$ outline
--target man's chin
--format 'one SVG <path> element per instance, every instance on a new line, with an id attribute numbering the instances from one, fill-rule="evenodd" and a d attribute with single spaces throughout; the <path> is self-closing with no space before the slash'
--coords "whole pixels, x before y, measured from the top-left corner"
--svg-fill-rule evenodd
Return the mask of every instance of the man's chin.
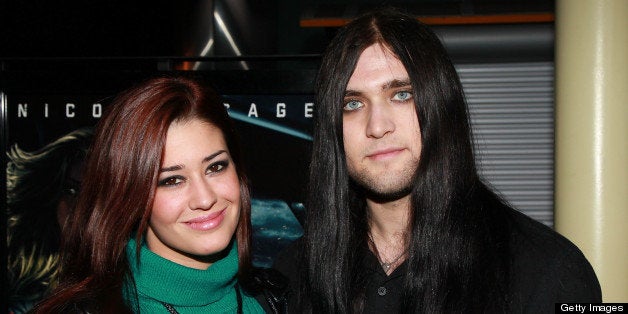
<path id="1" fill-rule="evenodd" d="M 363 196 L 372 201 L 380 203 L 384 203 L 398 200 L 407 196 L 411 193 L 415 181 L 414 178 L 415 175 L 410 166 L 399 169 L 389 169 L 376 172 L 376 171 L 366 172 L 368 171 L 350 171 L 351 185 L 359 191 Z"/>
<path id="2" fill-rule="evenodd" d="M 407 196 L 412 192 L 412 186 L 411 181 L 404 184 L 399 183 L 395 186 L 389 186 L 377 185 L 373 184 L 374 181 L 370 180 L 367 182 L 353 181 L 353 186 L 359 189 L 364 196 L 365 197 L 370 200 L 377 203 L 385 203 L 398 200 Z"/>
<path id="3" fill-rule="evenodd" d="M 403 198 L 409 195 L 412 190 L 411 186 L 405 186 L 407 187 L 396 189 L 391 189 L 380 191 L 373 189 L 369 188 L 365 188 L 365 194 L 368 199 L 374 202 L 379 203 L 385 203 L 395 201 Z"/>

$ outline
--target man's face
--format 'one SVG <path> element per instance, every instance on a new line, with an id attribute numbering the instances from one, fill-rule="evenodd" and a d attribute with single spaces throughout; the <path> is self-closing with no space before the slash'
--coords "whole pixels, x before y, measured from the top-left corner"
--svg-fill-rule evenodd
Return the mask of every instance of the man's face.
<path id="1" fill-rule="evenodd" d="M 370 192 L 382 197 L 401 197 L 409 192 L 414 174 L 418 166 L 421 152 L 421 143 L 419 123 L 416 113 L 413 94 L 408 74 L 401 62 L 389 51 L 377 43 L 365 49 L 359 58 L 354 72 L 347 85 L 343 105 L 343 130 L 344 146 L 350 177 Z"/>

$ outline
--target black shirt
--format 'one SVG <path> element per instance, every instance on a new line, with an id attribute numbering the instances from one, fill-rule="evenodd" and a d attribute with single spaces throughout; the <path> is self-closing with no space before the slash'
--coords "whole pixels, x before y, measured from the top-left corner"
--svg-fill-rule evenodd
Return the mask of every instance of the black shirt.
<path id="1" fill-rule="evenodd" d="M 600 286 L 592 267 L 578 248 L 568 240 L 548 227 L 512 209 L 508 216 L 511 270 L 509 313 L 554 313 L 554 303 L 565 302 L 600 303 L 602 299 Z M 375 256 L 368 250 L 363 264 L 366 280 L 366 289 L 364 313 L 398 313 L 406 263 L 404 262 L 387 277 Z M 275 268 L 291 279 L 298 278 L 301 271 L 297 256 L 300 245 L 295 243 L 282 252 L 275 261 Z"/>
<path id="2" fill-rule="evenodd" d="M 402 285 L 404 269 L 406 265 L 405 261 L 400 265 L 389 275 L 385 273 L 376 256 L 369 250 L 365 248 L 365 274 L 369 279 L 366 284 L 364 313 L 397 313 L 400 302 L 400 298 L 402 293 L 401 289 Z"/>

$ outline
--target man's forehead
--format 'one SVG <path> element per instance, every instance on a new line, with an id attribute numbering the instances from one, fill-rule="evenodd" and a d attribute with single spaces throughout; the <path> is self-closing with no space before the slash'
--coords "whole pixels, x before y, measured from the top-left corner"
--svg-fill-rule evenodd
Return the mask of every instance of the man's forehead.
<path id="1" fill-rule="evenodd" d="M 360 60 L 368 59 L 372 60 L 373 59 L 380 59 L 387 62 L 397 62 L 401 63 L 399 59 L 395 53 L 387 46 L 380 43 L 376 43 L 369 46 L 362 51 L 359 56 L 358 63 L 356 67 L 360 64 Z"/>
<path id="2" fill-rule="evenodd" d="M 393 88 L 401 86 L 409 85 L 409 81 L 408 74 L 405 67 L 397 57 L 386 47 L 379 44 L 375 44 L 366 48 L 361 54 L 345 90 L 349 91 L 367 89 L 384 89 Z"/>

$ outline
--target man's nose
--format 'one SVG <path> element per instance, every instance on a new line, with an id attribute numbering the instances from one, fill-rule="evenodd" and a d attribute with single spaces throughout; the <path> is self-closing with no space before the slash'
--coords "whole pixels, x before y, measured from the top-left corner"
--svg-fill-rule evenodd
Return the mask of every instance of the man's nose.
<path id="1" fill-rule="evenodd" d="M 377 101 L 371 103 L 367 124 L 366 131 L 368 137 L 377 138 L 385 137 L 384 136 L 389 133 L 394 132 L 395 126 L 391 105 L 384 101 Z"/>

